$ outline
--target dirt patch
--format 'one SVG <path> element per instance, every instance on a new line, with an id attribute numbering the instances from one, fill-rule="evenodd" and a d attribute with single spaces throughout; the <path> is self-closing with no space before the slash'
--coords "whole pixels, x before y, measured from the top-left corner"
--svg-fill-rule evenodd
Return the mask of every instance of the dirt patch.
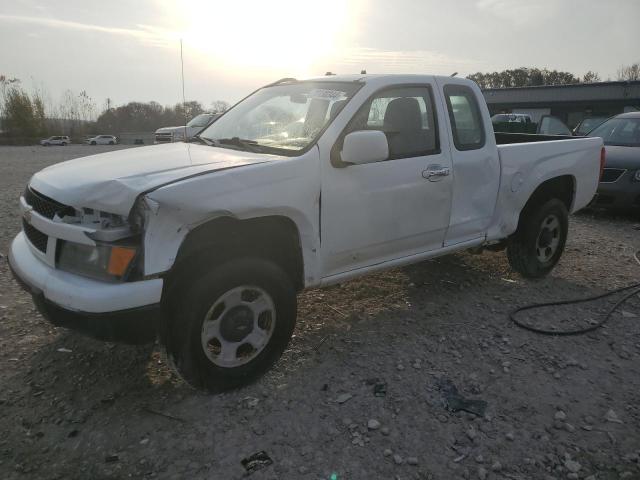
<path id="1" fill-rule="evenodd" d="M 438 479 L 478 478 L 513 479 L 589 478 L 606 479 L 640 478 L 640 298 L 626 304 L 605 328 L 585 336 L 566 338 L 537 336 L 513 327 L 507 320 L 508 311 L 526 303 L 593 294 L 640 280 L 640 267 L 632 261 L 632 253 L 640 249 L 638 218 L 583 214 L 572 218 L 567 249 L 558 267 L 545 281 L 528 282 L 510 271 L 503 253 L 459 254 L 369 276 L 323 290 L 308 291 L 301 295 L 298 325 L 290 347 L 274 369 L 254 385 L 215 397 L 191 390 L 170 374 L 157 346 L 135 347 L 102 343 L 51 326 L 36 313 L 31 300 L 11 278 L 4 260 L 0 266 L 0 478 L 125 478 L 304 479 Z M 33 172 L 58 161 L 95 152 L 97 147 L 0 148 L 0 251 L 4 256 L 20 224 L 16 201 Z M 559 325 L 588 323 L 605 302 L 581 308 L 558 308 L 541 313 L 533 321 Z M 485 417 L 448 408 L 445 385 L 454 385 L 462 398 L 487 402 Z"/>

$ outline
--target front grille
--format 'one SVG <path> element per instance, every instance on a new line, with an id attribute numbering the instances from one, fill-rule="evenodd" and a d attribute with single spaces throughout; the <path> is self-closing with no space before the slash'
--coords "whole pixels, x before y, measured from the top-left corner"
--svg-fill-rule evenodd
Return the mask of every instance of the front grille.
<path id="1" fill-rule="evenodd" d="M 173 137 L 172 133 L 158 133 L 160 134 L 155 134 L 155 141 L 158 143 L 167 143 L 172 142 L 172 137 Z"/>
<path id="2" fill-rule="evenodd" d="M 38 230 L 23 219 L 23 230 L 27 238 L 32 245 L 41 252 L 46 253 L 48 240 L 48 236 Z"/>
<path id="3" fill-rule="evenodd" d="M 47 218 L 53 219 L 57 212 L 61 218 L 66 214 L 73 215 L 75 212 L 73 208 L 60 203 L 43 195 L 38 192 L 27 187 L 25 191 L 24 196 L 26 203 L 32 207 L 34 211 Z"/>
<path id="4" fill-rule="evenodd" d="M 612 183 L 616 181 L 623 175 L 626 170 L 625 169 L 609 168 L 605 168 L 603 171 L 602 176 L 600 180 L 601 183 Z"/>

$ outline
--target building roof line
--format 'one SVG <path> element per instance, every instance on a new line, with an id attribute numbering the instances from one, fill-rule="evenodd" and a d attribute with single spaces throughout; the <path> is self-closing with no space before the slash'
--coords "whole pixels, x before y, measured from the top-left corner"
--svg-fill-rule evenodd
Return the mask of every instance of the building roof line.
<path id="1" fill-rule="evenodd" d="M 614 81 L 602 82 L 582 83 L 555 85 L 537 85 L 513 87 L 508 87 L 490 88 L 482 89 L 483 92 L 502 91 L 532 89 L 547 89 L 560 88 L 583 87 L 613 86 L 640 86 L 640 80 L 633 80 L 631 81 Z"/>

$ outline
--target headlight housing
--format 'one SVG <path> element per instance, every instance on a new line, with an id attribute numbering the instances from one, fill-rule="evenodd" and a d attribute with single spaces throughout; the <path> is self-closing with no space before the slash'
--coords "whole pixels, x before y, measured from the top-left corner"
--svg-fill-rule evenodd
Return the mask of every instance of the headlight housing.
<path id="1" fill-rule="evenodd" d="M 125 280 L 134 266 L 134 260 L 138 253 L 138 249 L 131 245 L 120 245 L 98 244 L 94 246 L 65 241 L 58 241 L 57 260 L 57 269 L 104 281 L 115 282 Z"/>
<path id="2" fill-rule="evenodd" d="M 633 177 L 634 181 L 640 182 L 640 168 L 638 171 L 637 169 Z"/>

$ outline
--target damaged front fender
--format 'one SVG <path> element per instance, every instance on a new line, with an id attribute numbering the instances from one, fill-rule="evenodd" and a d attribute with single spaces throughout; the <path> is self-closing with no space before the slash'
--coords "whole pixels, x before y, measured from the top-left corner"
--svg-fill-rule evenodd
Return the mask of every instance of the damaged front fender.
<path id="1" fill-rule="evenodd" d="M 317 150 L 313 149 L 301 157 L 238 169 L 234 168 L 216 172 L 216 174 L 196 176 L 158 188 L 144 195 L 146 208 L 135 209 L 144 213 L 144 270 L 146 275 L 157 275 L 169 271 L 174 265 L 182 244 L 191 231 L 204 224 L 224 217 L 239 221 L 252 220 L 264 217 L 285 217 L 295 225 L 301 245 L 305 286 L 310 286 L 319 283 L 319 179 L 317 173 Z M 214 236 L 224 236 L 230 232 L 216 231 Z"/>

